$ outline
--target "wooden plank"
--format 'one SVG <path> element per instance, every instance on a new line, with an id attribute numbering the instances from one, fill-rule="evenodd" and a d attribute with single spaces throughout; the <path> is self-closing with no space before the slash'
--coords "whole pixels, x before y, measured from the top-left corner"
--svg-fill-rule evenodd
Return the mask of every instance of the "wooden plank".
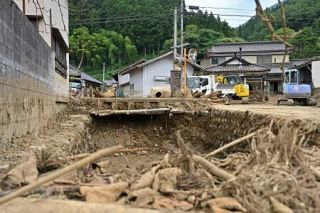
<path id="1" fill-rule="evenodd" d="M 169 113 L 171 109 L 169 108 L 160 108 L 156 109 L 148 109 L 130 110 L 103 110 L 92 112 L 91 114 L 103 117 L 114 115 L 157 115 Z"/>

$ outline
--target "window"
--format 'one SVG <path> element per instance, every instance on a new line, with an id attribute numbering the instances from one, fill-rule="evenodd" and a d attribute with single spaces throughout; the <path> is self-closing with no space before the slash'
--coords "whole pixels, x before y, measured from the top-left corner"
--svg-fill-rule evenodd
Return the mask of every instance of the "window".
<path id="1" fill-rule="evenodd" d="M 260 55 L 262 56 L 257 56 L 257 64 L 265 64 L 272 63 L 272 55 Z"/>
<path id="2" fill-rule="evenodd" d="M 63 38 L 58 29 L 54 28 L 52 28 L 52 50 L 55 54 L 55 71 L 61 75 L 65 78 L 67 78 L 67 61 L 66 56 L 68 49 L 67 45 L 65 43 Z"/>
<path id="3" fill-rule="evenodd" d="M 213 65 L 217 65 L 222 63 L 226 61 L 226 58 L 224 57 L 214 57 L 212 58 L 211 59 L 211 64 Z"/>
<path id="4" fill-rule="evenodd" d="M 217 65 L 218 64 L 219 64 L 218 58 L 217 57 L 213 57 L 211 60 L 211 64 Z"/>
<path id="5" fill-rule="evenodd" d="M 208 78 L 200 78 L 200 84 L 202 87 L 210 85 L 209 84 Z"/>

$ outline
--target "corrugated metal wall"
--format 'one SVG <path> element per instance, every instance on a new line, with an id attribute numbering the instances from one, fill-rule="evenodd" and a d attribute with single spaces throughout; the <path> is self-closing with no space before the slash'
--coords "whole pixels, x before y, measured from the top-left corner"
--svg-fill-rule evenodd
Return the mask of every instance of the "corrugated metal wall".
<path id="1" fill-rule="evenodd" d="M 131 92 L 131 96 L 135 96 L 139 97 L 143 96 L 143 90 L 144 86 L 143 77 L 143 71 L 141 68 L 140 70 L 132 72 L 130 78 L 131 91 L 133 89 Z"/>
<path id="2" fill-rule="evenodd" d="M 312 63 L 312 74 L 313 84 L 315 88 L 320 88 L 320 61 L 315 61 L 313 62 Z"/>
<path id="3" fill-rule="evenodd" d="M 173 60 L 171 55 L 167 57 L 148 65 L 143 68 L 143 97 L 146 97 L 151 95 L 151 91 L 153 87 L 158 87 L 170 89 L 170 83 L 165 81 L 155 81 L 155 77 L 170 77 L 170 71 L 172 70 L 173 66 Z M 188 63 L 187 70 L 188 76 L 192 76 L 194 72 L 194 68 L 189 64 Z"/>

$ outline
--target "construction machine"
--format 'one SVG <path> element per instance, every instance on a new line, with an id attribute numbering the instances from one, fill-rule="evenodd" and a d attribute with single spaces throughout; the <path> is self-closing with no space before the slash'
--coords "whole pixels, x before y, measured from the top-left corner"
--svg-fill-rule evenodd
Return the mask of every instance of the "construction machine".
<path id="1" fill-rule="evenodd" d="M 280 98 L 278 101 L 278 105 L 279 105 L 284 102 L 287 103 L 291 101 L 292 102 L 296 105 L 309 106 L 313 106 L 317 105 L 317 101 L 311 98 L 312 94 L 312 89 L 311 85 L 302 83 L 300 79 L 300 74 L 299 70 L 295 69 L 290 69 L 285 72 L 285 80 L 283 84 L 283 90 L 284 98 Z"/>
<path id="2" fill-rule="evenodd" d="M 240 101 L 243 103 L 248 103 L 249 99 L 249 85 L 242 81 L 241 77 L 236 75 L 224 76 L 220 76 L 209 75 L 205 76 L 196 76 L 188 77 L 188 85 L 192 93 L 193 94 L 197 94 L 201 93 L 204 95 L 209 95 L 220 90 L 221 94 L 217 97 L 222 98 L 225 104 L 229 104 L 233 101 Z"/>

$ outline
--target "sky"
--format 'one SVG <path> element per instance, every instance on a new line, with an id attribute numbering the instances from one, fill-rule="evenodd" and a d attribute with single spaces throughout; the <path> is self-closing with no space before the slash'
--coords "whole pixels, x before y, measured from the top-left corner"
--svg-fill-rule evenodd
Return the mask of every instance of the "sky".
<path id="1" fill-rule="evenodd" d="M 247 15 L 251 16 L 255 15 L 255 1 L 253 0 L 185 0 L 187 6 L 191 5 L 195 6 L 206 7 L 214 7 L 212 8 L 202 8 L 202 10 L 208 10 L 208 12 L 213 12 L 214 14 L 233 15 Z M 251 18 L 249 17 L 227 16 L 220 16 L 221 19 L 226 21 L 233 27 L 237 27 L 245 22 Z M 277 0 L 260 0 L 261 3 L 264 8 L 269 7 L 277 3 L 279 1 Z M 224 8 L 233 8 L 231 9 L 222 9 Z"/>

